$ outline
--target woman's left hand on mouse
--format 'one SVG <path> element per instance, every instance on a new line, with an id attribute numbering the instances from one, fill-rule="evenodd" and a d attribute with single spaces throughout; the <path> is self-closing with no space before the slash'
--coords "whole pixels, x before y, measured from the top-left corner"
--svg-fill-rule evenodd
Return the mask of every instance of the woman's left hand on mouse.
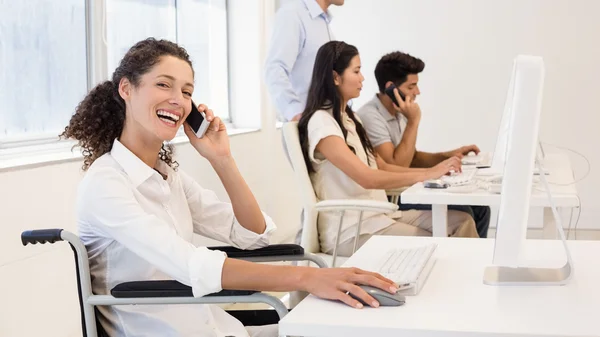
<path id="1" fill-rule="evenodd" d="M 215 117 L 213 111 L 203 104 L 198 104 L 198 110 L 205 113 L 206 117 L 206 120 L 211 122 L 206 132 L 202 138 L 197 138 L 193 131 L 187 123 L 184 123 L 184 130 L 192 146 L 204 157 L 208 160 L 211 161 L 217 160 L 221 158 L 227 158 L 231 156 L 229 140 L 227 133 L 226 126 L 219 117 Z"/>

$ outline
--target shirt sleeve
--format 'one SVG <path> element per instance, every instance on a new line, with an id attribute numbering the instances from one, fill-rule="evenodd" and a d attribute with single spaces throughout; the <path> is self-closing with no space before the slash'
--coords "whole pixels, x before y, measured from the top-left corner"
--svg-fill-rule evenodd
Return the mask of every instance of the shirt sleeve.
<path id="1" fill-rule="evenodd" d="M 199 297 L 222 290 L 221 276 L 226 254 L 219 251 L 211 251 L 204 247 L 196 247 L 178 235 L 174 227 L 166 223 L 161 219 L 143 209 L 134 196 L 132 188 L 126 177 L 116 170 L 111 168 L 101 168 L 87 174 L 79 187 L 78 214 L 80 221 L 87 224 L 93 230 L 94 234 L 117 241 L 122 245 L 174 279 L 191 287 L 194 296 Z"/>
<path id="2" fill-rule="evenodd" d="M 195 233 L 229 244 L 242 249 L 255 249 L 267 246 L 270 242 L 269 240 L 272 233 L 276 228 L 275 224 L 269 216 L 262 212 L 266 226 L 265 230 L 261 235 L 244 228 L 235 217 L 232 205 L 227 202 L 220 201 L 214 192 L 210 190 L 202 188 L 196 181 L 180 170 L 178 174 L 181 180 L 192 216 L 193 224 Z"/>
<path id="3" fill-rule="evenodd" d="M 308 122 L 307 131 L 309 143 L 309 148 L 308 152 L 310 160 L 318 165 L 324 161 L 324 157 L 320 155 L 316 149 L 316 147 L 322 139 L 331 136 L 337 136 L 344 139 L 344 136 L 340 127 L 336 120 L 327 112 L 323 110 L 316 111 Z"/>
<path id="4" fill-rule="evenodd" d="M 295 91 L 290 80 L 290 75 L 305 39 L 305 32 L 298 14 L 292 9 L 281 9 L 276 14 L 273 27 L 273 31 L 267 56 L 265 67 L 265 82 L 269 92 L 275 104 L 277 111 L 286 121 L 290 121 L 294 116 L 303 112 L 304 107 L 298 95 Z"/>
<path id="5" fill-rule="evenodd" d="M 383 144 L 387 142 L 392 142 L 391 136 L 387 127 L 387 121 L 384 120 L 378 111 L 370 109 L 367 105 L 358 110 L 357 114 L 360 116 L 362 124 L 373 147 L 376 147 Z"/>

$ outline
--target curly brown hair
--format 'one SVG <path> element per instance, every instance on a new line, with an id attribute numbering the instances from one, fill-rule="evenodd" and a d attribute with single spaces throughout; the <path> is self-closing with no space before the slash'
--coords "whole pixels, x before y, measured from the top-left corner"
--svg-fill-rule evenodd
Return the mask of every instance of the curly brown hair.
<path id="1" fill-rule="evenodd" d="M 140 77 L 150 71 L 160 60 L 164 56 L 173 56 L 187 62 L 193 70 L 192 63 L 186 50 L 174 43 L 166 40 L 157 40 L 153 38 L 148 38 L 137 43 L 129 49 L 112 75 L 112 80 L 103 82 L 94 87 L 78 105 L 75 113 L 71 118 L 69 124 L 60 136 L 62 138 L 71 138 L 77 140 L 84 156 L 83 171 L 87 170 L 97 158 L 111 151 L 113 143 L 122 133 L 125 121 L 126 112 L 125 103 L 119 94 L 118 87 L 122 78 L 127 78 L 134 87 L 139 85 Z M 163 143 L 158 157 L 176 171 L 178 163 L 173 160 L 173 148 L 171 144 Z"/>
<path id="2" fill-rule="evenodd" d="M 420 59 L 399 51 L 392 52 L 385 55 L 378 61 L 374 72 L 379 89 L 382 94 L 385 90 L 385 84 L 389 81 L 393 82 L 397 86 L 399 86 L 406 81 L 409 74 L 419 74 L 425 69 L 425 63 Z"/>

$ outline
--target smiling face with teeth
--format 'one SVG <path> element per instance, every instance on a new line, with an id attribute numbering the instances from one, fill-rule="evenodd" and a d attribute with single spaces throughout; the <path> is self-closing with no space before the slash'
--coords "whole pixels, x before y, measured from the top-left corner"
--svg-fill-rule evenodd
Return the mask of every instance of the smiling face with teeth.
<path id="1" fill-rule="evenodd" d="M 193 70 L 187 62 L 172 56 L 163 56 L 152 68 L 140 77 L 139 83 L 135 85 L 125 78 L 122 79 L 119 88 L 119 92 L 126 104 L 126 119 L 123 133 L 133 134 L 135 138 L 147 144 L 160 144 L 173 139 L 180 127 L 191 110 L 191 99 L 194 87 L 193 83 L 194 77 Z"/>

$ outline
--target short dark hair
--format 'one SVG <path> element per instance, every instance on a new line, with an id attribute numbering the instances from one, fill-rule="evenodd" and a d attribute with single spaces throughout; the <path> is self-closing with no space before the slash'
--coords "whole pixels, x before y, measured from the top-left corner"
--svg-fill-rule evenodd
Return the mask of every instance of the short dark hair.
<path id="1" fill-rule="evenodd" d="M 378 61 L 374 71 L 379 90 L 382 94 L 385 90 L 385 85 L 389 80 L 397 85 L 397 86 L 405 82 L 409 74 L 418 74 L 424 70 L 425 64 L 422 60 L 405 53 L 397 51 L 396 52 L 392 52 L 385 55 Z"/>

